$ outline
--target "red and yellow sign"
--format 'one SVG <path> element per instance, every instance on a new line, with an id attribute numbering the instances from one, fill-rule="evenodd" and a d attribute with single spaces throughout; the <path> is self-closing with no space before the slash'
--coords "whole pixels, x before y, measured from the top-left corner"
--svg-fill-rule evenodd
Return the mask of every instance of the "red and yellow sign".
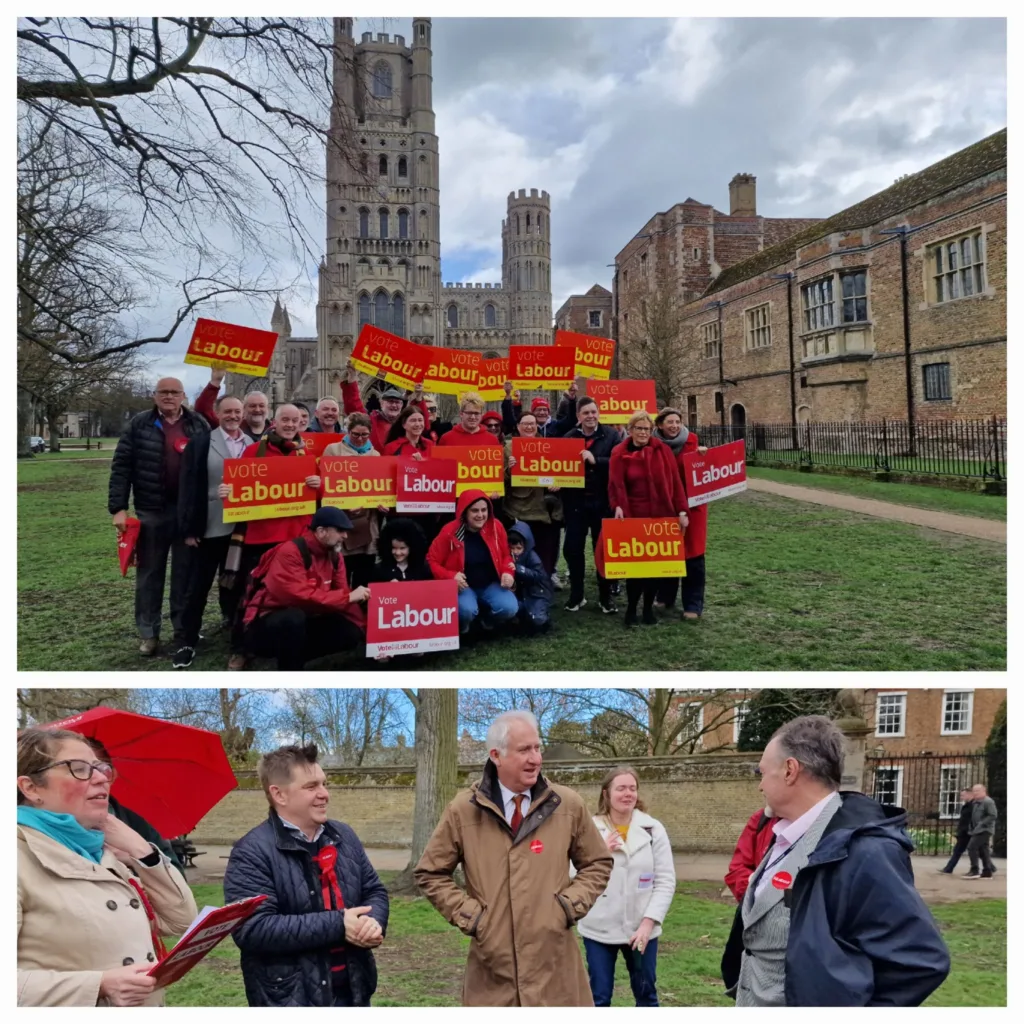
<path id="1" fill-rule="evenodd" d="M 662 518 L 603 519 L 600 541 L 600 552 L 603 568 L 598 564 L 599 571 L 608 579 L 637 578 L 652 578 L 684 576 L 686 571 L 683 535 L 678 518 Z"/>
<path id="2" fill-rule="evenodd" d="M 574 376 L 605 380 L 610 379 L 615 349 L 615 340 L 574 332 L 558 330 L 555 337 L 555 345 L 561 347 L 572 347 L 575 352 Z"/>
<path id="3" fill-rule="evenodd" d="M 463 445 L 448 447 L 435 446 L 432 452 L 432 458 L 457 462 L 457 480 L 456 497 L 471 489 L 480 489 L 490 498 L 502 497 L 504 493 L 504 451 L 501 445 L 493 445 L 474 447 Z"/>
<path id="4" fill-rule="evenodd" d="M 416 383 L 423 380 L 428 365 L 429 349 L 366 323 L 361 331 L 352 353 L 351 362 L 357 370 L 377 377 L 406 390 L 414 389 Z"/>
<path id="5" fill-rule="evenodd" d="M 259 377 L 267 374 L 278 337 L 276 332 L 261 330 L 203 318 L 198 318 L 185 358 L 184 363 L 219 368 L 234 372 Z"/>
<path id="6" fill-rule="evenodd" d="M 391 508 L 396 506 L 398 458 L 394 457 L 324 456 L 319 464 L 323 490 L 321 504 L 346 509 L 373 508 L 380 506 Z"/>
<path id="7" fill-rule="evenodd" d="M 534 389 L 561 389 L 568 388 L 574 380 L 575 353 L 573 348 L 551 346 L 509 346 L 510 362 L 509 377 L 514 387 Z"/>
<path id="8" fill-rule="evenodd" d="M 506 381 L 510 380 L 510 358 L 481 359 L 479 372 L 478 392 L 485 401 L 500 401 L 505 398 L 504 385 Z"/>
<path id="9" fill-rule="evenodd" d="M 655 417 L 658 411 L 654 380 L 590 380 L 586 387 L 587 396 L 593 398 L 598 405 L 601 421 L 610 424 L 626 424 L 634 411 L 645 410 Z"/>
<path id="10" fill-rule="evenodd" d="M 278 457 L 225 459 L 223 481 L 232 487 L 231 495 L 223 501 L 223 517 L 225 522 L 248 521 L 314 514 L 316 506 L 316 492 L 305 484 L 306 477 L 317 474 L 314 460 L 304 457 Z"/>
<path id="11" fill-rule="evenodd" d="M 373 585 L 367 607 L 366 657 L 391 656 L 420 652 L 459 649 L 458 590 L 454 580 L 411 581 L 395 585 L 386 583 Z"/>
<path id="12" fill-rule="evenodd" d="M 422 513 L 431 512 L 454 513 L 456 509 L 456 497 L 455 493 L 458 466 L 450 461 L 434 459 L 415 460 L 402 458 L 398 462 L 396 510 L 400 513 Z"/>
<path id="13" fill-rule="evenodd" d="M 427 347 L 428 364 L 423 382 L 425 390 L 439 393 L 457 395 L 478 389 L 480 368 L 483 358 L 480 353 L 463 349 L 454 349 L 439 347 Z"/>
<path id="14" fill-rule="evenodd" d="M 517 487 L 552 486 L 572 488 L 581 488 L 585 486 L 583 461 L 581 456 L 585 446 L 584 439 L 554 439 L 513 437 L 511 444 L 511 454 L 517 460 L 511 474 L 511 485 Z"/>
<path id="15" fill-rule="evenodd" d="M 335 432 L 308 432 L 300 435 L 304 443 L 305 450 L 308 455 L 318 458 L 322 456 L 325 448 L 329 445 L 340 441 L 343 435 Z"/>

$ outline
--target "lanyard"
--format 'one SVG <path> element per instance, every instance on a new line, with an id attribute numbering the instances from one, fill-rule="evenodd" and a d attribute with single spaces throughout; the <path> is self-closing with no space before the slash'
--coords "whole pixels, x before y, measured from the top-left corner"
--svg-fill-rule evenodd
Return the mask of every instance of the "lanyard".
<path id="1" fill-rule="evenodd" d="M 752 907 L 757 895 L 756 891 L 769 871 L 774 871 L 777 866 L 789 855 L 798 843 L 792 843 L 781 855 L 774 860 L 770 860 L 766 859 L 764 866 L 754 883 L 748 887 L 748 891 L 750 898 L 750 905 Z M 765 857 L 770 857 L 771 850 L 777 848 L 773 845 Z"/>
<path id="2" fill-rule="evenodd" d="M 143 887 L 133 878 L 129 878 L 128 882 L 138 893 L 148 919 L 154 948 L 159 960 L 163 960 L 167 955 L 167 949 L 157 929 L 155 912 Z"/>

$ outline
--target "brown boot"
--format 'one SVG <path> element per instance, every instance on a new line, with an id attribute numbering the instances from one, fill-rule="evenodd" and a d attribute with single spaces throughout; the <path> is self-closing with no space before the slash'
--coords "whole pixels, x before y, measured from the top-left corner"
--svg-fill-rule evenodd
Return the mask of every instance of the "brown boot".
<path id="1" fill-rule="evenodd" d="M 159 642 L 158 638 L 145 638 L 141 640 L 139 647 L 139 653 L 145 657 L 151 657 L 156 654 L 159 646 Z"/>
<path id="2" fill-rule="evenodd" d="M 241 671 L 246 668 L 247 660 L 245 654 L 234 654 L 230 656 L 227 668 L 230 671 Z"/>

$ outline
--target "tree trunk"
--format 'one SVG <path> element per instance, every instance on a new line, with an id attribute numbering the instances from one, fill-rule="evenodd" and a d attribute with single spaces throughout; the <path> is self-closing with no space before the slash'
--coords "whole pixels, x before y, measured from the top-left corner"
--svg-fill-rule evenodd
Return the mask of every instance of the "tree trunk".
<path id="1" fill-rule="evenodd" d="M 19 387 L 17 391 L 17 458 L 30 458 L 34 457 L 29 448 L 28 439 L 31 432 L 31 426 L 34 410 L 34 405 L 31 398 L 25 390 Z"/>
<path id="2" fill-rule="evenodd" d="M 412 873 L 444 809 L 455 795 L 457 787 L 458 747 L 457 725 L 458 721 L 458 689 L 420 688 L 415 698 L 415 762 L 416 766 L 415 801 L 412 846 L 409 863 L 389 887 L 392 892 L 413 894 L 417 892 Z"/>

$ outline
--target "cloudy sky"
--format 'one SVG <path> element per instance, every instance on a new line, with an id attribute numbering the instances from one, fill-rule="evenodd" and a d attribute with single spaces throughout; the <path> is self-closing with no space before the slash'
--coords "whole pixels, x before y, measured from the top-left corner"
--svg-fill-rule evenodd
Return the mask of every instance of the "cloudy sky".
<path id="1" fill-rule="evenodd" d="M 441 223 L 444 281 L 500 281 L 500 226 L 508 192 L 521 187 L 546 189 L 552 196 L 553 312 L 569 294 L 610 282 L 609 262 L 650 216 L 690 197 L 728 211 L 728 181 L 737 171 L 756 174 L 758 212 L 768 216 L 828 216 L 1006 125 L 1006 25 L 1003 19 L 757 19 L 439 18 L 434 20 L 434 97 L 441 156 Z M 295 335 L 315 335 L 314 291 L 299 286 L 287 299 Z M 386 31 L 412 37 L 409 19 L 358 20 L 355 31 Z M 225 319 L 265 327 L 270 316 L 241 305 L 222 310 Z M 157 371 L 179 368 L 188 333 L 153 361 Z M 189 368 L 188 391 L 203 383 L 205 371 Z"/>

